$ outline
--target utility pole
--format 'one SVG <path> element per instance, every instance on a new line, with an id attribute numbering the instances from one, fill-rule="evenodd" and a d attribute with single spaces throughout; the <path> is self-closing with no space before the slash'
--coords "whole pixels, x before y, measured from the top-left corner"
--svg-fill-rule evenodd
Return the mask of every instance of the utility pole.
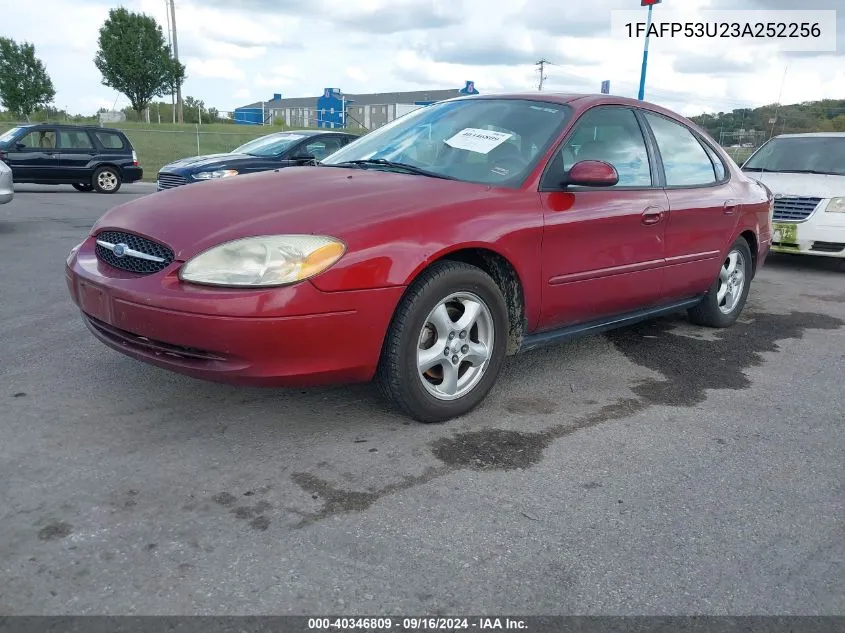
<path id="1" fill-rule="evenodd" d="M 176 21 L 175 0 L 170 0 L 170 18 L 172 31 L 173 53 L 175 61 L 179 62 L 178 47 L 178 43 Z M 181 86 L 181 82 L 177 82 L 177 94 L 176 96 L 178 112 L 178 119 L 179 123 L 184 123 L 183 108 Z"/>
<path id="2" fill-rule="evenodd" d="M 539 80 L 538 91 L 542 91 L 544 82 L 547 78 L 544 71 L 545 65 L 552 63 L 545 59 L 541 59 L 534 65 L 539 67 L 539 72 L 540 78 Z"/>
<path id="3" fill-rule="evenodd" d="M 784 89 L 788 70 L 788 65 L 786 65 L 779 94 L 777 103 L 775 109 L 774 118 L 773 116 L 770 122 L 771 124 L 770 140 L 773 136 L 776 123 Z"/>

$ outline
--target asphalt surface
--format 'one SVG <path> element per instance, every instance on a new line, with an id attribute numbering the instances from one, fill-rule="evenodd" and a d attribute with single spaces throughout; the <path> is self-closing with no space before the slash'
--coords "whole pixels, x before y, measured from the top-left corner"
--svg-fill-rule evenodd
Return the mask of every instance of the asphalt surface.
<path id="1" fill-rule="evenodd" d="M 69 188 L 19 187 L 15 201 L 0 208 L 0 589 L 0 614 L 663 614 L 845 614 L 845 272 L 836 261 L 774 256 L 755 282 L 743 320 L 728 331 L 704 330 L 675 317 L 513 357 L 486 404 L 467 417 L 441 425 L 419 425 L 391 412 L 370 385 L 306 390 L 254 390 L 203 383 L 144 365 L 101 346 L 85 329 L 64 285 L 63 266 L 67 252 L 108 207 L 152 189 L 140 184 L 113 196 L 78 193 Z"/>

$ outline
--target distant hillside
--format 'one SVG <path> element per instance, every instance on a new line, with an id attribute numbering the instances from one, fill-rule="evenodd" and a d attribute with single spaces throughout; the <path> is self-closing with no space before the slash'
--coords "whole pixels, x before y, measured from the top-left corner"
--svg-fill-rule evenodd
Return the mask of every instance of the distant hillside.
<path id="1" fill-rule="evenodd" d="M 735 144 L 751 144 L 757 145 L 770 137 L 774 124 L 774 134 L 829 131 L 845 131 L 845 100 L 824 100 L 779 106 L 773 104 L 751 109 L 736 109 L 731 112 L 720 112 L 716 114 L 704 114 L 689 118 L 705 129 L 720 143 L 727 146 Z M 771 119 L 776 119 L 773 125 Z"/>

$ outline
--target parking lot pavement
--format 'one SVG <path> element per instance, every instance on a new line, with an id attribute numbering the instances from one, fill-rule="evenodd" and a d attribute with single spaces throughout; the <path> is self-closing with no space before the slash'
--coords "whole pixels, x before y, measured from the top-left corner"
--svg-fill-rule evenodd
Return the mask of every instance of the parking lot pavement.
<path id="1" fill-rule="evenodd" d="M 0 342 L 4 360 L 0 373 L 0 614 L 184 614 L 333 613 L 706 614 L 844 614 L 845 518 L 845 274 L 834 261 L 773 257 L 755 283 L 744 319 L 728 332 L 691 327 L 679 316 L 513 357 L 487 402 L 470 415 L 443 425 L 419 425 L 391 412 L 369 385 L 306 390 L 254 390 L 198 382 L 138 363 L 102 346 L 87 332 L 67 295 L 62 270 L 67 253 L 106 208 L 152 188 L 142 185 L 111 196 L 20 187 L 13 203 L 0 207 Z"/>

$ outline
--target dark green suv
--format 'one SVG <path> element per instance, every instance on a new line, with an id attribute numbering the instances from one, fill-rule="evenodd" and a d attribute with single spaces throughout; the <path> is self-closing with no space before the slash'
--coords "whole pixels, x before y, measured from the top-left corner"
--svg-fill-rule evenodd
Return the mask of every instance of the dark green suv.
<path id="1" fill-rule="evenodd" d="M 123 183 L 135 182 L 142 178 L 144 170 L 139 166 L 136 152 L 125 134 L 118 130 L 93 126 L 83 126 L 52 124 L 33 124 L 16 127 L 0 135 L 0 159 L 11 167 L 15 183 L 49 184 L 70 184 L 80 191 L 95 191 L 101 193 L 116 193 Z"/>

